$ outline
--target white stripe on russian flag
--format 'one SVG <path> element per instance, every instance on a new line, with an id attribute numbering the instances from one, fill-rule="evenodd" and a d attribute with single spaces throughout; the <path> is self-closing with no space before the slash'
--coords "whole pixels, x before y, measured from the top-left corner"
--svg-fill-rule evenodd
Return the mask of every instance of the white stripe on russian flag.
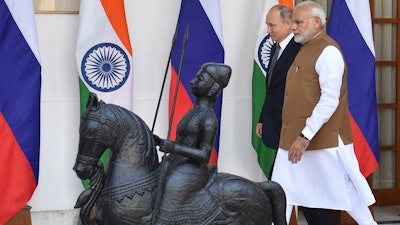
<path id="1" fill-rule="evenodd" d="M 366 3 L 362 4 L 361 5 L 359 1 L 350 0 L 346 0 L 346 3 L 351 14 L 360 32 L 374 57 L 375 57 L 375 52 L 372 33 L 372 26 L 371 17 L 367 16 L 359 16 L 362 15 L 368 15 L 370 14 L 370 10 L 369 1 L 364 0 L 365 2 Z"/>

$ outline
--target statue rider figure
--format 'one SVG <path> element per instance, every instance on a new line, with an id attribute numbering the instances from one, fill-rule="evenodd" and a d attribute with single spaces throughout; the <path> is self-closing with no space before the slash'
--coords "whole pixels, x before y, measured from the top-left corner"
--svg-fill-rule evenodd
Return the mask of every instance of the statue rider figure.
<path id="1" fill-rule="evenodd" d="M 160 151 L 168 153 L 168 162 L 164 179 L 164 188 L 160 203 L 158 220 L 157 224 L 183 224 L 187 225 L 192 224 L 209 224 L 209 222 L 220 218 L 224 220 L 224 213 L 226 213 L 221 204 L 218 204 L 217 200 L 213 198 L 206 187 L 209 177 L 211 177 L 208 165 L 218 128 L 218 122 L 213 107 L 222 89 L 226 87 L 229 81 L 231 74 L 231 69 L 227 64 L 211 63 L 205 63 L 201 68 L 197 74 L 190 82 L 191 88 L 191 94 L 196 97 L 195 105 L 182 117 L 177 126 L 175 142 L 164 139 L 160 139 L 158 144 Z"/>

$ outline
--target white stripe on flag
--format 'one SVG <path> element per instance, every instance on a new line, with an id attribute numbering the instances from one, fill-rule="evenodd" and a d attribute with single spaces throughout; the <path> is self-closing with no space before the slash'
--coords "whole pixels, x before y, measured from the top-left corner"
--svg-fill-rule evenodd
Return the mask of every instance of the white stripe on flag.
<path id="1" fill-rule="evenodd" d="M 34 11 L 33 4 L 27 2 L 31 0 L 5 0 L 6 3 L 16 23 L 23 35 L 39 63 L 40 63 L 40 57 L 38 48 L 37 39 L 36 27 L 31 25 L 31 21 L 35 21 L 34 13 L 25 13 Z M 16 1 L 21 2 L 17 4 Z"/>
<path id="2" fill-rule="evenodd" d="M 220 12 L 220 1 L 218 0 L 200 0 L 200 2 L 210 21 L 218 38 L 219 39 L 222 46 L 224 46 L 223 45 L 222 24 Z"/>
<path id="3" fill-rule="evenodd" d="M 368 0 L 367 2 L 366 0 L 364 4 L 361 3 L 357 0 L 346 0 L 346 3 L 353 18 L 359 30 L 370 50 L 374 56 L 375 58 L 375 52 L 372 34 L 371 17 L 369 16 L 363 16 L 366 15 L 370 15 L 370 8 Z"/>

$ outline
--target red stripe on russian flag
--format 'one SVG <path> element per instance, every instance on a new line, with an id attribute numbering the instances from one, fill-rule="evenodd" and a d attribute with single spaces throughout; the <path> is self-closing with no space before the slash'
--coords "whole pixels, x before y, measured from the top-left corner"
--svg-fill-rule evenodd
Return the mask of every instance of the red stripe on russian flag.
<path id="1" fill-rule="evenodd" d="M 169 98 L 170 99 L 169 104 L 169 118 L 172 119 L 172 125 L 170 129 L 170 135 L 169 139 L 174 141 L 176 137 L 176 128 L 179 121 L 183 116 L 193 105 L 189 95 L 190 90 L 186 90 L 184 86 L 181 82 L 177 83 L 178 78 L 178 74 L 172 66 L 171 80 Z M 177 85 L 178 85 L 178 87 L 174 112 L 172 112 L 172 108 L 174 103 L 175 91 Z M 171 113 L 174 113 L 173 117 L 171 117 Z"/>
<path id="2" fill-rule="evenodd" d="M 362 174 L 366 177 L 370 175 L 377 167 L 378 166 L 378 162 L 374 155 L 372 151 L 365 151 L 366 149 L 370 149 L 370 146 L 368 146 L 368 143 L 358 125 L 351 114 L 350 115 L 350 120 L 353 134 L 354 148 L 355 153 L 357 158 L 359 162 L 363 162 L 364 163 L 359 163 L 360 170 Z"/>
<path id="3" fill-rule="evenodd" d="M 1 112 L 0 113 L 0 134 L 1 140 L 0 163 L 0 197 L 1 195 L 0 204 L 0 224 L 3 224 L 16 214 L 29 200 L 36 187 L 36 180 L 29 162 L 24 153 L 21 149 L 14 135 Z"/>

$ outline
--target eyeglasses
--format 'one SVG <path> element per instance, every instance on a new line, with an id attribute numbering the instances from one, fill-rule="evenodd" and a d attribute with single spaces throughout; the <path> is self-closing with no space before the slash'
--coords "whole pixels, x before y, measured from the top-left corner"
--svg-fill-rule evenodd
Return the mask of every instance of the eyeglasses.
<path id="1" fill-rule="evenodd" d="M 316 16 L 314 16 L 301 20 L 300 19 L 292 20 L 292 24 L 296 24 L 298 26 L 304 23 L 306 19 L 316 18 Z"/>

